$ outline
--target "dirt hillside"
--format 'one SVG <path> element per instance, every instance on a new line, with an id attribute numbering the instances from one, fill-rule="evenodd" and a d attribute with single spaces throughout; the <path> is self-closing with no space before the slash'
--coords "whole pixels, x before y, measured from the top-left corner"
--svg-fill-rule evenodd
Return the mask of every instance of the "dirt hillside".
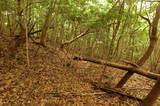
<path id="1" fill-rule="evenodd" d="M 32 45 L 29 50 L 30 62 L 30 67 L 27 67 L 26 62 L 25 52 L 21 51 L 17 54 L 17 57 L 13 59 L 11 57 L 10 59 L 3 57 L 0 58 L 0 106 L 136 106 L 140 103 L 135 100 L 127 98 L 128 97 L 118 95 L 114 93 L 108 93 L 95 89 L 91 84 L 95 82 L 97 83 L 101 83 L 109 87 L 114 87 L 117 82 L 122 76 L 122 71 L 116 71 L 116 69 L 110 68 L 83 61 L 75 61 L 70 58 L 72 57 L 71 53 L 50 47 L 46 48 L 40 47 L 36 45 Z M 136 75 L 120 90 L 137 97 L 142 98 L 148 93 L 154 82 Z M 115 76 L 118 77 L 118 78 L 113 77 Z"/>

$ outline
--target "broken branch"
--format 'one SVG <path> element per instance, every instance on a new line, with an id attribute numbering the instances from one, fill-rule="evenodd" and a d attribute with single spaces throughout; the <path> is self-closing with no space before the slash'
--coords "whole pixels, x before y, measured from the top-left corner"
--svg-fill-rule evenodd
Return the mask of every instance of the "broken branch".
<path id="1" fill-rule="evenodd" d="M 87 30 L 83 32 L 76 37 L 68 41 L 64 42 L 61 46 L 61 48 L 64 48 L 64 46 L 67 46 L 71 44 L 75 41 L 84 36 L 90 33 L 88 28 Z"/>

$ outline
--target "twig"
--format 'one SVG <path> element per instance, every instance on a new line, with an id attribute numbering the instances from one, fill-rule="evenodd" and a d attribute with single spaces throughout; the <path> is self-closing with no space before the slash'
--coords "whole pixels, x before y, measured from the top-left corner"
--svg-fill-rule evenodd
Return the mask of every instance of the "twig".
<path id="1" fill-rule="evenodd" d="M 133 95 L 126 94 L 120 91 L 118 91 L 115 89 L 106 87 L 105 85 L 104 87 L 100 86 L 97 82 L 93 82 L 91 83 L 94 88 L 95 89 L 100 90 L 104 92 L 111 93 L 109 94 L 114 94 L 114 93 L 119 95 L 124 96 L 128 98 L 136 100 L 142 102 L 142 99 L 137 97 L 131 96 Z"/>
<path id="2" fill-rule="evenodd" d="M 142 19 L 146 20 L 151 27 L 151 21 L 149 20 L 150 19 L 141 15 L 139 15 Z"/>
<path id="3" fill-rule="evenodd" d="M 27 65 L 28 67 L 30 66 L 30 59 L 29 59 L 29 39 L 28 40 L 27 13 L 26 10 L 25 11 L 24 17 L 25 17 L 25 29 L 26 29 L 25 36 L 26 36 L 26 56 L 27 56 Z M 26 3 L 27 4 L 27 3 Z M 26 8 L 25 9 L 26 9 Z"/>
<path id="4" fill-rule="evenodd" d="M 137 68 L 139 67 L 137 64 L 127 60 L 122 59 L 121 61 L 134 67 L 138 67 Z"/>

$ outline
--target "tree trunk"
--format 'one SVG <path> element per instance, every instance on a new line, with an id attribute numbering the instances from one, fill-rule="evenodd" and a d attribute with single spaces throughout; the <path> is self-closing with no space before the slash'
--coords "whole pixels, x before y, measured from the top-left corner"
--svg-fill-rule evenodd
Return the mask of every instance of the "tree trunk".
<path id="1" fill-rule="evenodd" d="M 50 4 L 52 5 L 50 5 L 47 13 L 46 16 L 42 29 L 41 37 L 40 42 L 41 45 L 45 46 L 46 37 L 47 35 L 47 31 L 49 27 L 52 15 L 53 11 L 54 11 L 57 0 L 55 0 L 55 1 Z"/>
<path id="2" fill-rule="evenodd" d="M 128 66 L 112 62 L 107 62 L 95 59 L 81 57 L 75 56 L 73 59 L 73 60 L 84 61 L 92 62 L 93 63 L 107 66 L 119 69 L 130 72 L 139 74 L 140 75 L 144 76 L 151 79 L 158 80 L 156 79 L 160 78 L 160 75 L 158 74 L 153 73 L 151 72 L 147 72 L 139 68 L 138 69 L 137 66 L 135 64 L 131 63 L 127 63 L 130 64 L 132 64 L 132 66 Z M 131 67 L 134 65 L 136 66 L 136 67 Z"/>
<path id="3" fill-rule="evenodd" d="M 74 57 L 73 60 L 83 61 L 87 61 L 92 62 L 94 63 L 108 66 L 120 69 L 133 73 L 137 73 L 138 74 L 146 77 L 149 78 L 156 80 L 157 80 L 156 84 L 154 86 L 151 91 L 148 95 L 143 101 L 141 105 L 144 106 L 152 106 L 153 104 L 156 100 L 160 94 L 160 75 L 158 74 L 153 73 L 149 72 L 145 72 L 144 70 L 137 68 L 129 66 L 127 66 L 111 62 L 106 62 L 98 60 L 88 58 L 78 57 Z M 130 64 L 130 62 L 127 61 L 125 62 Z"/>
<path id="4" fill-rule="evenodd" d="M 109 50 L 109 54 L 108 55 L 109 59 L 112 59 L 113 52 L 115 39 L 116 39 L 116 36 L 118 32 L 121 22 L 119 19 L 116 25 L 116 26 L 115 30 L 113 25 L 113 28 L 114 32 L 113 33 L 111 42 L 109 48 L 110 46 Z"/>
<path id="5" fill-rule="evenodd" d="M 17 36 L 15 36 L 15 37 L 9 46 L 10 55 L 8 56 L 13 57 L 16 55 L 18 48 L 24 44 L 25 42 L 25 32 L 26 30 L 24 26 L 24 20 L 22 15 L 23 11 L 22 7 L 23 5 L 23 4 L 22 0 L 17 0 L 17 5 L 18 9 L 17 7 L 17 12 L 19 20 L 18 19 L 19 23 L 19 26 L 20 30 Z"/>
<path id="6" fill-rule="evenodd" d="M 122 1 L 122 4 L 119 0 L 120 7 L 119 14 L 120 16 L 118 20 L 117 18 L 117 23 L 114 29 L 114 24 L 113 26 L 113 30 L 112 39 L 110 44 L 108 56 L 110 60 L 111 59 L 113 58 L 114 47 L 115 43 L 114 45 L 116 37 L 120 27 L 121 23 L 121 21 L 124 9 L 124 1 Z"/>
<path id="7" fill-rule="evenodd" d="M 139 59 L 141 60 L 137 61 L 137 65 L 142 66 L 151 55 L 153 51 L 156 44 L 158 38 L 157 37 L 157 29 L 158 23 L 160 16 L 160 4 L 159 4 L 156 9 L 156 13 L 151 26 L 151 31 L 148 31 L 152 33 L 149 33 L 150 37 L 150 44 L 147 50 L 144 54 L 142 58 L 141 58 Z M 123 86 L 127 81 L 127 80 L 134 74 L 129 72 L 125 74 L 125 75 L 120 81 L 117 85 L 116 87 L 123 87 Z"/>
<path id="8" fill-rule="evenodd" d="M 158 80 L 157 80 L 156 84 L 154 86 L 151 91 L 143 101 L 141 105 L 142 106 L 152 106 L 160 94 L 160 79 Z"/>

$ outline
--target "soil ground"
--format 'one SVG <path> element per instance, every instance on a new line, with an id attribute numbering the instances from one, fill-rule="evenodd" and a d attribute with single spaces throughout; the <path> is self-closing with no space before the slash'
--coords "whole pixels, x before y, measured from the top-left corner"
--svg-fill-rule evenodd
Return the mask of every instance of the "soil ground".
<path id="1" fill-rule="evenodd" d="M 116 84 L 124 74 L 123 71 L 118 70 L 113 68 L 103 66 L 83 61 L 74 61 L 69 59 L 72 55 L 69 53 L 53 48 L 42 48 L 38 49 L 38 46 L 34 46 L 29 50 L 30 60 L 30 67 L 28 68 L 26 64 L 25 52 L 20 51 L 16 58 L 12 59 L 7 59 L 4 57 L 0 57 L 0 106 L 138 106 L 139 102 L 135 100 L 120 96 L 120 95 L 103 92 L 99 90 L 94 89 L 91 83 L 92 82 L 102 83 L 110 87 L 114 87 Z M 150 90 L 154 83 L 152 80 L 142 77 L 138 75 L 134 75 L 127 83 L 122 89 L 118 89 L 126 93 L 140 98 L 144 98 Z"/>

